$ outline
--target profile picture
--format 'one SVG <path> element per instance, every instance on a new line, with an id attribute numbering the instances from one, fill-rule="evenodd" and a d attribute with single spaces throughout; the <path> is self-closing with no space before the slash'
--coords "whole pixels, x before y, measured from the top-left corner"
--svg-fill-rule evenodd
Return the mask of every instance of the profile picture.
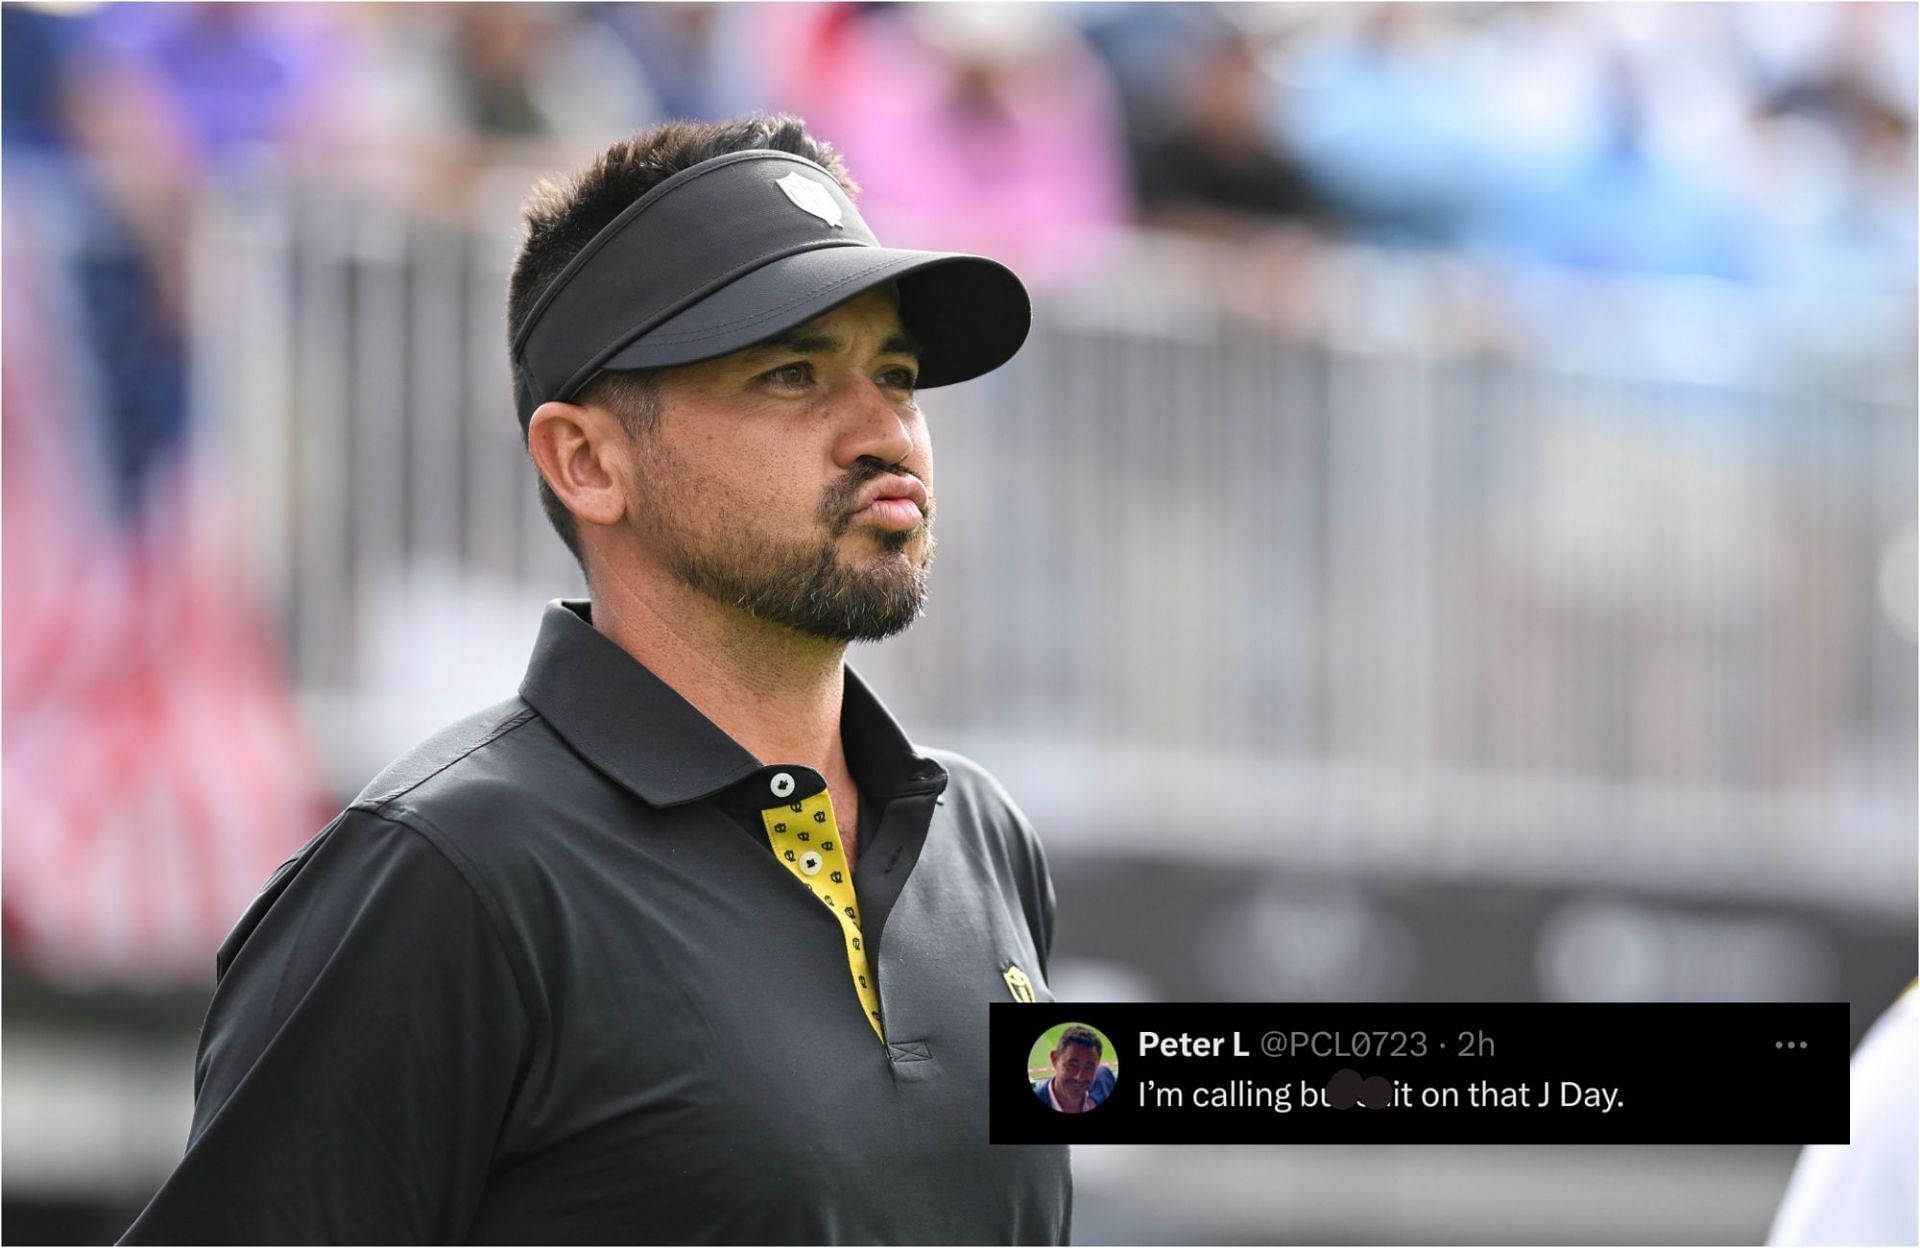
<path id="1" fill-rule="evenodd" d="M 1101 1031 L 1084 1024 L 1068 1022 L 1045 1031 L 1030 1051 L 1028 1074 L 1035 1096 L 1045 1105 L 1061 1113 L 1081 1113 L 1094 1109 L 1106 1100 L 1116 1086 L 1118 1069 L 1116 1048 Z"/>

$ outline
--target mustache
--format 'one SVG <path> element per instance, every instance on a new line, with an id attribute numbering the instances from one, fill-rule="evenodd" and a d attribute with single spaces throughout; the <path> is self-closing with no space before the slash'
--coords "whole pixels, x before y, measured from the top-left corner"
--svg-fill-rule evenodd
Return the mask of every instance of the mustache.
<path id="1" fill-rule="evenodd" d="M 925 486 L 924 480 L 917 473 L 903 465 L 889 465 L 876 458 L 868 457 L 862 459 L 842 478 L 829 488 L 822 500 L 821 517 L 836 536 L 843 534 L 850 525 L 860 493 L 876 478 L 891 476 L 909 477 Z M 935 502 L 931 489 L 928 489 L 924 523 L 931 524 L 935 513 Z"/>

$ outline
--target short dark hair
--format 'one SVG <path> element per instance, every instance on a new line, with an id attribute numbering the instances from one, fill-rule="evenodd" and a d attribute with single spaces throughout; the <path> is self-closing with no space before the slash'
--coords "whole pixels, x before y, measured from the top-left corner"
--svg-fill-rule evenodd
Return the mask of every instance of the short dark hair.
<path id="1" fill-rule="evenodd" d="M 1077 1044 L 1092 1048 L 1097 1057 L 1102 1055 L 1104 1047 L 1099 1035 L 1089 1028 L 1077 1025 L 1066 1028 L 1059 1037 L 1055 1051 L 1063 1051 L 1069 1044 Z"/>
<path id="2" fill-rule="evenodd" d="M 807 133 L 803 121 L 790 115 L 758 115 L 718 122 L 670 121 L 608 146 L 587 168 L 570 178 L 541 180 L 522 209 L 527 231 L 512 269 L 508 290 L 509 343 L 522 325 L 542 292 L 596 235 L 644 193 L 673 175 L 707 159 L 737 151 L 770 149 L 802 156 L 829 171 L 851 199 L 859 190 L 833 147 Z M 659 419 L 659 389 L 649 370 L 601 372 L 574 400 L 615 410 L 630 438 L 646 433 Z M 539 498 L 547 519 L 586 572 L 577 521 L 537 471 Z"/>

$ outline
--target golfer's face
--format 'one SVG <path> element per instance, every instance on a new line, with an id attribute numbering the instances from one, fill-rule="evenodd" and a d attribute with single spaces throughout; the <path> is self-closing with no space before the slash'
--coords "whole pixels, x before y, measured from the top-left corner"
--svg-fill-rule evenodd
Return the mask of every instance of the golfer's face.
<path id="1" fill-rule="evenodd" d="M 919 613 L 932 554 L 932 460 L 926 423 L 914 398 L 918 349 L 905 334 L 891 290 L 874 290 L 774 339 L 703 363 L 659 371 L 661 414 L 656 428 L 638 440 L 631 531 L 686 583 L 733 607 L 816 636 L 841 641 L 879 639 L 903 628 Z"/>
<path id="2" fill-rule="evenodd" d="M 1074 1100 L 1084 1097 L 1097 1075 L 1099 1066 L 1098 1058 L 1090 1047 L 1078 1044 L 1068 1044 L 1061 1049 L 1053 1050 L 1050 1055 L 1057 1085 Z"/>

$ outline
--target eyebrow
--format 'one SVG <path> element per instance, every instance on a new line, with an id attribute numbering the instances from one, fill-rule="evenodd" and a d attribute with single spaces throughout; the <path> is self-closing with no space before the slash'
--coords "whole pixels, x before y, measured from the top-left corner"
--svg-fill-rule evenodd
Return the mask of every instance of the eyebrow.
<path id="1" fill-rule="evenodd" d="M 847 350 L 847 343 L 844 338 L 824 332 L 798 329 L 743 349 L 741 353 L 744 360 L 757 361 L 771 356 L 830 354 Z M 905 354 L 918 359 L 923 353 L 922 345 L 902 330 L 889 336 L 880 346 L 879 354 Z"/>

